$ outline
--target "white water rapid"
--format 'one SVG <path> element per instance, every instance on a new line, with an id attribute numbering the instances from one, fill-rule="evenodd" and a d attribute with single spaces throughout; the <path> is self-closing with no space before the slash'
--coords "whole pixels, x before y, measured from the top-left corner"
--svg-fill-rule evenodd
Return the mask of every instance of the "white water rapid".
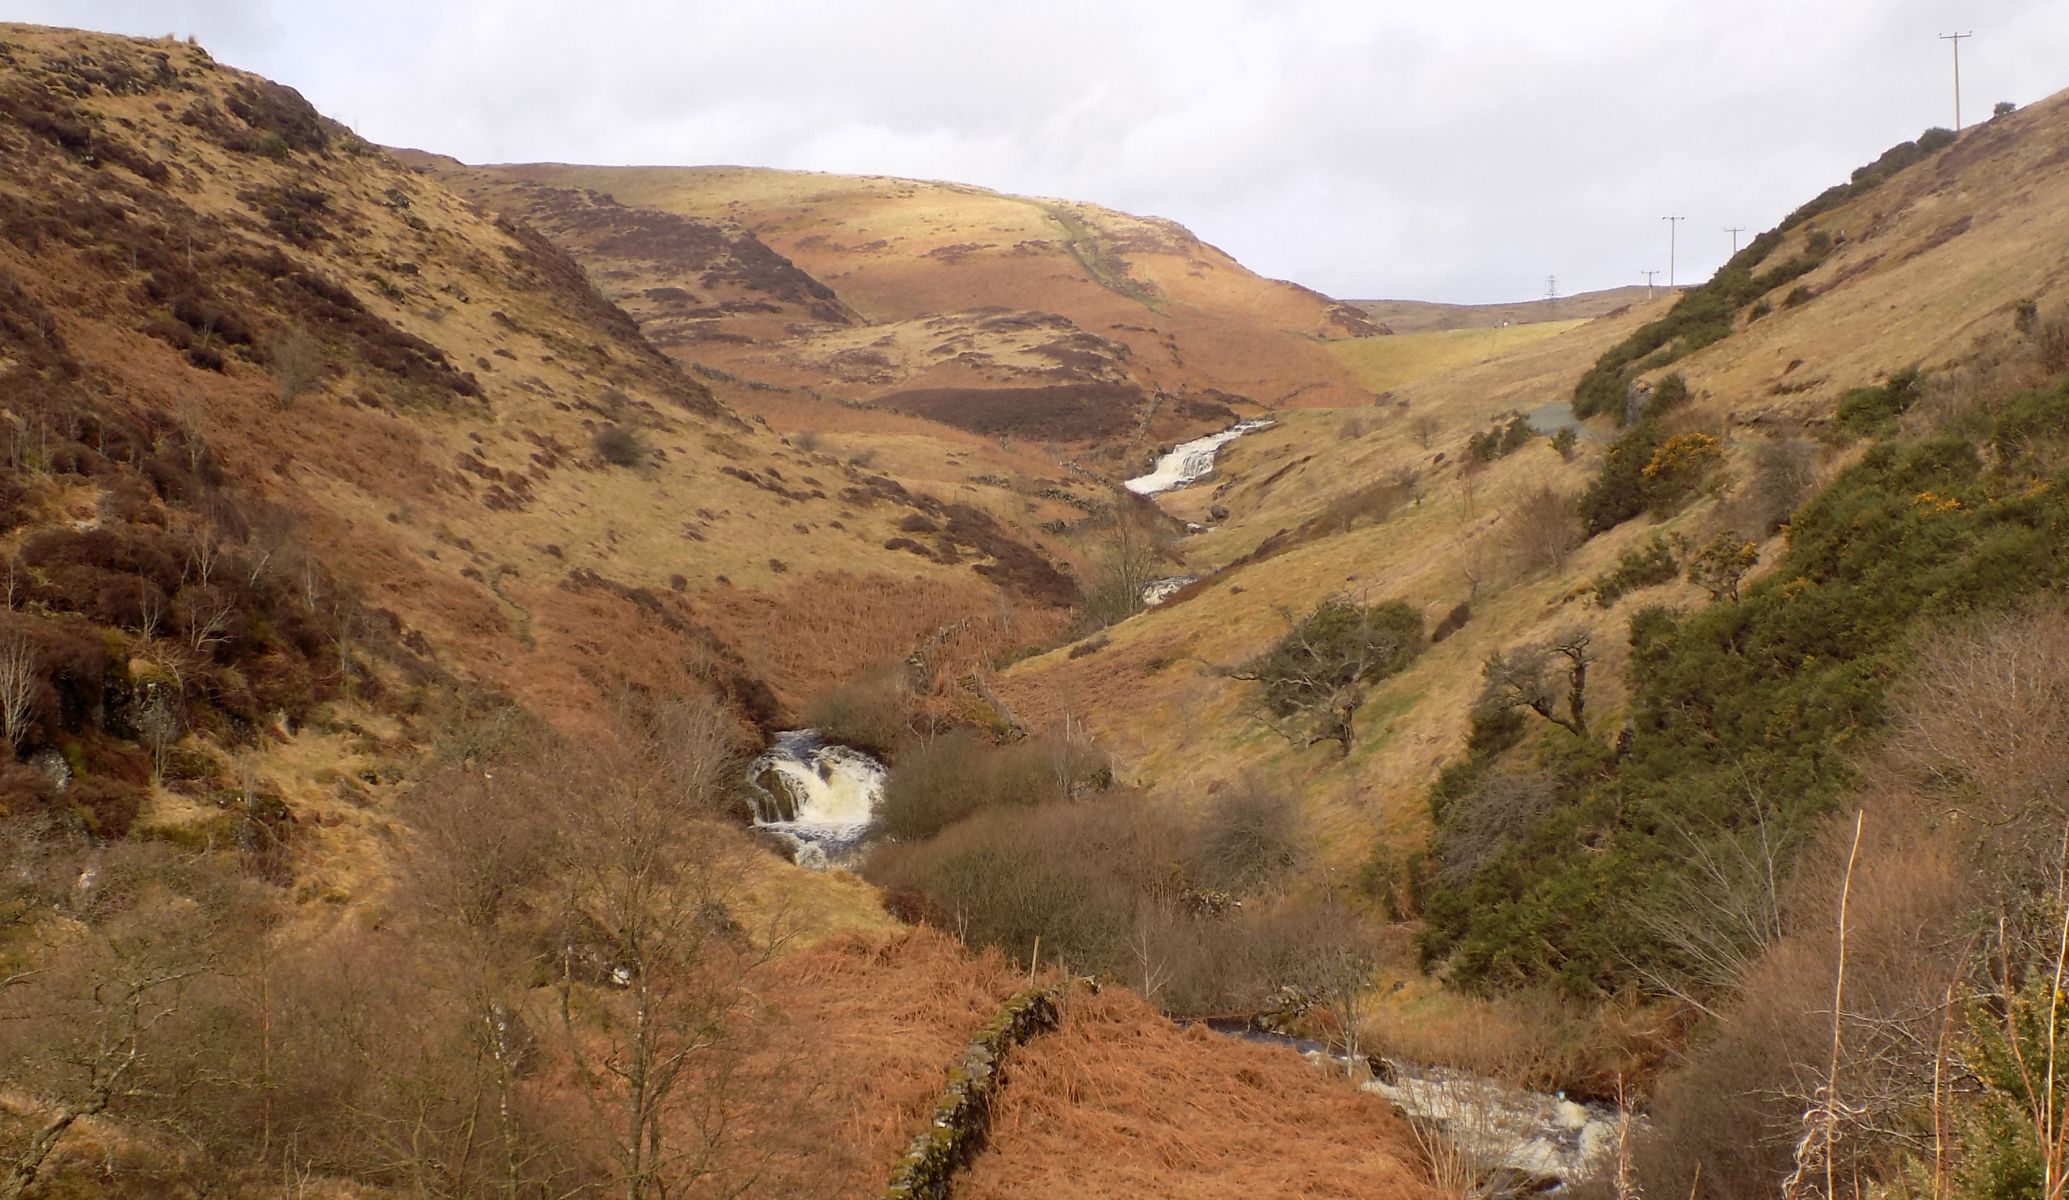
<path id="1" fill-rule="evenodd" d="M 1479 1173 L 1507 1176 L 1491 1195 L 1555 1192 L 1597 1177 L 1611 1165 L 1617 1136 L 1625 1121 L 1639 1119 L 1608 1105 L 1579 1103 L 1558 1095 L 1524 1090 L 1460 1070 L 1385 1059 L 1371 1061 L 1385 1068 L 1384 1077 L 1363 1081 L 1362 1090 L 1378 1094 L 1407 1116 L 1435 1127 Z M 1301 1053 L 1319 1069 L 1341 1075 L 1347 1060 L 1322 1043 L 1260 1030 L 1244 1022 L 1208 1021 L 1210 1029 L 1246 1040 L 1287 1046 Z"/>
<path id="2" fill-rule="evenodd" d="M 754 825 L 790 843 L 797 864 L 820 869 L 847 864 L 870 827 L 886 778 L 885 768 L 871 756 L 851 748 L 827 743 L 812 729 L 778 732 L 773 746 L 750 763 L 748 774 L 749 792 L 755 810 Z"/>
<path id="3" fill-rule="evenodd" d="M 1251 419 L 1211 435 L 1180 444 L 1158 459 L 1151 473 L 1126 480 L 1124 486 L 1138 495 L 1148 496 L 1187 485 L 1209 474 L 1221 447 L 1246 433 L 1269 427 L 1275 422 L 1265 419 Z"/>

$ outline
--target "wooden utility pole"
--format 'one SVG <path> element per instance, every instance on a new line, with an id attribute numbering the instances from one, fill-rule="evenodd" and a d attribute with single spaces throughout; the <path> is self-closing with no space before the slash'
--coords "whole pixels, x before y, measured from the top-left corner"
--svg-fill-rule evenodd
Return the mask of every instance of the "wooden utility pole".
<path id="1" fill-rule="evenodd" d="M 1550 318 L 1555 312 L 1558 295 L 1557 288 L 1557 276 L 1548 276 L 1545 298 L 1547 306 L 1547 317 Z"/>
<path id="2" fill-rule="evenodd" d="M 1654 281 L 1656 276 L 1659 272 L 1655 269 L 1653 270 L 1647 270 L 1640 272 L 1646 277 L 1647 293 L 1648 302 L 1654 298 Z"/>
<path id="3" fill-rule="evenodd" d="M 1725 227 L 1725 231 L 1731 235 L 1732 239 L 1732 253 L 1735 258 L 1739 250 L 1739 235 L 1745 231 L 1745 227 Z"/>
<path id="4" fill-rule="evenodd" d="M 1661 218 L 1670 224 L 1670 265 L 1668 270 L 1670 291 L 1675 285 L 1676 251 L 1676 245 L 1678 230 L 1678 223 L 1686 219 L 1682 216 L 1668 216 Z"/>
<path id="5" fill-rule="evenodd" d="M 1940 40 L 1950 41 L 1953 52 L 1953 76 L 1955 107 L 1955 121 L 1954 128 L 1957 133 L 1962 129 L 1960 77 L 1959 72 L 1959 45 L 1960 41 L 1974 36 L 1972 32 L 1940 35 Z"/>

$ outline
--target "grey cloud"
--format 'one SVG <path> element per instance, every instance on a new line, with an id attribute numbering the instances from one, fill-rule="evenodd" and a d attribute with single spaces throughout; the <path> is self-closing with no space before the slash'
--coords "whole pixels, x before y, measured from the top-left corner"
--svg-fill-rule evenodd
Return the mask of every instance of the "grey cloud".
<path id="1" fill-rule="evenodd" d="M 1684 213 L 1682 278 L 1705 275 L 1729 250 L 1723 225 L 1765 226 L 1894 142 L 1952 119 L 1943 31 L 1976 28 L 1963 54 L 1968 115 L 1984 116 L 1994 99 L 2035 100 L 2065 83 L 2054 49 L 2069 43 L 2069 12 L 2044 0 L 1750 0 L 1734 6 L 1614 2 L 1557 5 L 1499 0 L 1464 7 L 1343 0 L 994 0 L 765 0 L 752 4 L 647 0 L 371 0 L 357 4 L 272 0 L 76 0 L 20 4 L 25 18 L 149 33 L 194 31 L 223 59 L 282 78 L 371 137 L 483 161 L 722 162 L 947 178 L 1015 191 L 1067 196 L 1175 218 L 1259 270 L 1338 293 L 1484 301 L 1536 294 L 1554 273 L 1565 290 L 1619 285 L 1667 262 L 1663 213 Z"/>

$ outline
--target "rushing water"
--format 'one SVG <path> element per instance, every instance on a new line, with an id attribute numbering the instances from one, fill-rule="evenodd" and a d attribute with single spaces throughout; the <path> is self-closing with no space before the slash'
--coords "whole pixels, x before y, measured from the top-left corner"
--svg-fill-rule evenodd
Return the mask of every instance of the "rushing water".
<path id="1" fill-rule="evenodd" d="M 848 747 L 827 743 L 813 729 L 779 732 L 772 747 L 750 763 L 748 778 L 755 825 L 790 844 L 797 864 L 820 869 L 848 864 L 868 831 L 885 784 L 886 769 L 871 756 Z"/>
<path id="2" fill-rule="evenodd" d="M 1555 1181 L 1563 1187 L 1593 1177 L 1611 1163 L 1618 1131 L 1628 1117 L 1611 1106 L 1579 1104 L 1564 1097 L 1520 1089 L 1464 1071 L 1384 1060 L 1385 1076 L 1362 1083 L 1362 1089 L 1382 1096 L 1408 1117 L 1431 1124 L 1470 1160 L 1488 1171 L 1507 1171 L 1522 1191 L 1534 1190 L 1531 1181 Z M 1208 1021 L 1217 1031 L 1249 1040 L 1289 1046 L 1315 1063 L 1341 1071 L 1345 1060 L 1322 1043 L 1261 1031 L 1247 1022 Z"/>
<path id="3" fill-rule="evenodd" d="M 1181 590 L 1198 580 L 1199 576 L 1185 575 L 1159 578 L 1150 582 L 1144 586 L 1140 594 L 1142 604 L 1146 607 L 1157 607 Z"/>
<path id="4" fill-rule="evenodd" d="M 1147 496 L 1184 486 L 1210 474 L 1220 448 L 1246 433 L 1269 427 L 1274 422 L 1264 419 L 1251 419 L 1211 435 L 1180 444 L 1158 459 L 1153 470 L 1145 475 L 1126 480 L 1124 486 L 1136 494 Z"/>

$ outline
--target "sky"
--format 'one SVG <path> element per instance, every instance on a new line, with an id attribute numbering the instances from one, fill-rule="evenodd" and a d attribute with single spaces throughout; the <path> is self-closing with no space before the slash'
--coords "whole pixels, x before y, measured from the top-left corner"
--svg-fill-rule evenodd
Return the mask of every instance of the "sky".
<path id="1" fill-rule="evenodd" d="M 1477 304 L 1529 298 L 1641 283 L 1648 268 L 1687 284 L 1707 277 L 1730 253 L 1732 225 L 1759 232 L 1890 145 L 1954 120 L 1952 45 L 1939 34 L 1975 32 L 1959 45 L 1964 120 L 1986 119 L 1995 101 L 2033 102 L 2069 85 L 2069 0 L 1742 0 L 1738 3 L 1330 0 L 304 0 L 0 0 L 0 19 L 199 39 L 219 60 L 284 81 L 371 140 L 485 162 L 732 164 L 954 180 L 1017 193 L 1070 198 L 1178 221 L 1256 270 L 1347 298 L 1410 298 Z"/>

